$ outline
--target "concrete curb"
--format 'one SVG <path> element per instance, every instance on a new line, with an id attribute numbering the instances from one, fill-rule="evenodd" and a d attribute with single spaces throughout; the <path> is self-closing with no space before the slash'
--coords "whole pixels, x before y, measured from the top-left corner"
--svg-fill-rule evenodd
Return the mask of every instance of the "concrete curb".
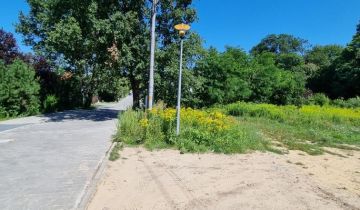
<path id="1" fill-rule="evenodd" d="M 99 162 L 93 175 L 91 179 L 88 181 L 79 197 L 76 202 L 74 208 L 74 209 L 79 210 L 84 210 L 88 208 L 89 203 L 95 194 L 96 190 L 97 190 L 97 186 L 101 178 L 106 166 L 106 164 L 109 160 L 110 153 L 117 144 L 117 142 L 113 142 L 103 157 Z"/>

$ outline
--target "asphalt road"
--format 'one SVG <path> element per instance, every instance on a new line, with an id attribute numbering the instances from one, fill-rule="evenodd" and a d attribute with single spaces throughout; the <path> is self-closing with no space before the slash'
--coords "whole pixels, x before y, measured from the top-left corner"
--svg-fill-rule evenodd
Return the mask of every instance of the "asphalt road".
<path id="1" fill-rule="evenodd" d="M 116 128 L 116 119 L 119 111 L 124 110 L 131 105 L 132 99 L 130 95 L 117 103 L 101 105 L 97 110 L 74 110 L 47 115 L 23 118 L 0 122 L 0 210 L 25 209 L 29 210 L 54 209 L 76 209 L 80 203 L 85 191 L 99 164 L 104 157 L 111 144 L 111 137 L 114 133 Z"/>

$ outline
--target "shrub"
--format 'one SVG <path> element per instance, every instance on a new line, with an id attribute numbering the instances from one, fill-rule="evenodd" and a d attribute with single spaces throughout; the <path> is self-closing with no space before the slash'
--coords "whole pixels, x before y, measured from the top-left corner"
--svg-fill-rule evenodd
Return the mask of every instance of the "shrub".
<path id="1" fill-rule="evenodd" d="M 328 105 L 330 104 L 330 100 L 325 94 L 321 93 L 316 93 L 307 100 L 306 104 L 317 105 L 323 106 Z"/>
<path id="2" fill-rule="evenodd" d="M 354 97 L 356 98 L 351 98 L 346 100 L 342 99 L 336 99 L 331 102 L 332 105 L 344 108 L 360 108 L 360 97 Z"/>
<path id="3" fill-rule="evenodd" d="M 6 112 L 5 108 L 1 107 L 0 108 L 0 119 L 3 119 L 8 117 L 8 113 Z"/>
<path id="4" fill-rule="evenodd" d="M 58 100 L 56 96 L 54 95 L 48 95 L 45 100 L 44 99 L 43 106 L 44 112 L 48 113 L 52 112 L 56 112 L 58 108 Z"/>
<path id="5" fill-rule="evenodd" d="M 19 60 L 15 60 L 12 64 L 6 66 L 2 63 L 0 63 L 0 107 L 4 107 L 3 108 L 9 116 L 26 115 L 30 115 L 35 114 L 39 112 L 39 99 L 38 97 L 40 86 L 38 82 L 35 78 L 35 73 L 33 69 L 23 62 Z"/>

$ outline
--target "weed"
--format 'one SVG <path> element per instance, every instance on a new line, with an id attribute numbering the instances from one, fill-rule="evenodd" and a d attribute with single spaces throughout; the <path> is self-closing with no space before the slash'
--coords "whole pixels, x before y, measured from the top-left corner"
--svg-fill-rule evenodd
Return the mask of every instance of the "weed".
<path id="1" fill-rule="evenodd" d="M 114 161 L 118 159 L 119 159 L 120 156 L 119 151 L 123 148 L 123 144 L 121 143 L 116 143 L 116 145 L 115 145 L 110 153 L 109 159 L 110 161 Z"/>

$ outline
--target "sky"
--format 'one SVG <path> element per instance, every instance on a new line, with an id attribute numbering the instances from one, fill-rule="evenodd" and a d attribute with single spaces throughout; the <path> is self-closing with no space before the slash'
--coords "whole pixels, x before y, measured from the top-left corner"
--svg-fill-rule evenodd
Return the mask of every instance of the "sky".
<path id="1" fill-rule="evenodd" d="M 260 42 L 262 38 L 269 34 L 273 34 L 287 33 L 307 40 L 313 45 L 320 45 L 333 44 L 346 45 L 355 33 L 356 26 L 360 20 L 360 0 L 194 0 L 194 6 L 197 10 L 198 14 L 198 21 L 192 25 L 192 30 L 196 31 L 205 41 L 205 47 L 213 46 L 222 51 L 226 45 L 233 46 L 242 48 L 247 51 Z M 18 15 L 21 10 L 26 13 L 30 10 L 25 0 L 3 0 L 0 9 L 0 28 L 15 33 L 15 29 L 14 25 L 18 20 Z M 27 47 L 22 44 L 22 36 L 19 34 L 14 34 L 22 51 L 27 52 L 31 51 L 31 47 Z"/>

